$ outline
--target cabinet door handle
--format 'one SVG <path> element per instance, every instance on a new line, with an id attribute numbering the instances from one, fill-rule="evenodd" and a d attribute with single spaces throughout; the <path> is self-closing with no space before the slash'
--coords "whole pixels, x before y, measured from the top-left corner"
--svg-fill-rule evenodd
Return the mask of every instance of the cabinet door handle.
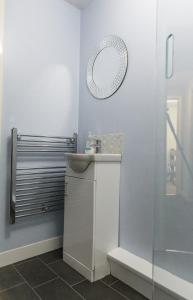
<path id="1" fill-rule="evenodd" d="M 166 79 L 171 79 L 173 75 L 174 71 L 174 36 L 173 34 L 169 34 L 169 35 L 166 40 Z"/>

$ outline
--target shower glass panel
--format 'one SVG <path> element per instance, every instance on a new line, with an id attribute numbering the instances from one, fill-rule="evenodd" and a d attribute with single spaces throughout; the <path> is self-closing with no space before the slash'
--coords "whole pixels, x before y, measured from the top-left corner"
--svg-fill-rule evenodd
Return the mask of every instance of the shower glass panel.
<path id="1" fill-rule="evenodd" d="M 157 162 L 157 198 L 155 208 L 154 264 L 153 269 L 154 289 L 154 294 L 153 298 L 157 300 L 184 299 L 193 300 L 193 0 L 158 0 L 158 24 L 157 47 L 158 75 L 158 117 Z"/>

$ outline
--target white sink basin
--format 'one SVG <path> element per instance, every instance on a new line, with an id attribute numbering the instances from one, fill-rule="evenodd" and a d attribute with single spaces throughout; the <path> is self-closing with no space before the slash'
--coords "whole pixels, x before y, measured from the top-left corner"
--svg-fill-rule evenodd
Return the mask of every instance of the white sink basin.
<path id="1" fill-rule="evenodd" d="M 80 154 L 76 153 L 78 154 L 67 154 L 68 163 L 70 168 L 74 171 L 80 173 L 84 172 L 92 162 L 111 162 L 116 161 L 114 162 L 121 161 L 121 154 Z"/>

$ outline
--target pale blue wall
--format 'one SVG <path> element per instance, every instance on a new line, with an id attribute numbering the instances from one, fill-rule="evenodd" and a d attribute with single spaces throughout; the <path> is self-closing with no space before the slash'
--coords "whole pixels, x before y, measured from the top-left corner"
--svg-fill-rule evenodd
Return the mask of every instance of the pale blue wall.
<path id="1" fill-rule="evenodd" d="M 63 224 L 63 214 L 59 214 L 36 218 L 18 225 L 8 225 L 8 219 L 10 164 L 10 148 L 8 143 L 11 127 L 17 127 L 21 132 L 51 135 L 71 135 L 78 129 L 78 97 L 79 73 L 80 17 L 80 11 L 62 0 L 5 0 L 5 9 L 4 76 L 3 119 L 0 164 L 0 251 L 2 251 L 49 238 L 62 234 Z"/>
<path id="2" fill-rule="evenodd" d="M 139 0 L 103 0 L 94 0 L 92 4 L 82 12 L 81 21 L 81 57 L 80 82 L 79 137 L 80 147 L 83 151 L 88 131 L 99 133 L 110 132 L 125 132 L 125 142 L 122 168 L 121 189 L 120 240 L 121 246 L 139 255 L 151 260 L 152 255 L 153 222 L 155 131 L 155 97 L 154 93 L 155 81 L 156 14 L 156 0 L 143 1 Z M 10 163 L 9 158 L 8 137 L 13 126 L 18 127 L 21 131 L 44 134 L 71 134 L 77 130 L 78 114 L 78 76 L 79 54 L 79 11 L 61 0 L 6 0 L 4 87 L 2 154 L 0 162 L 0 251 L 5 250 L 61 234 L 63 225 L 63 216 L 59 214 L 36 219 L 21 225 L 12 226 L 8 225 L 8 212 L 9 190 L 8 182 Z M 129 69 L 124 83 L 119 91 L 107 101 L 97 101 L 89 93 L 86 86 L 86 66 L 93 49 L 103 37 L 110 34 L 116 34 L 123 38 L 127 45 L 129 53 Z"/>
<path id="3" fill-rule="evenodd" d="M 120 232 L 120 243 L 122 247 L 126 249 L 150 260 L 152 259 L 153 221 L 154 179 L 155 157 L 155 105 L 156 99 L 155 94 L 155 63 L 156 41 L 156 0 L 143 1 L 139 0 L 94 0 L 88 8 L 83 11 L 81 21 L 81 53 L 80 92 L 79 139 L 80 150 L 84 149 L 86 139 L 89 130 L 94 133 L 125 132 L 125 142 L 122 166 L 121 187 Z M 129 66 L 126 78 L 122 86 L 118 92 L 109 99 L 104 101 L 98 101 L 91 96 L 86 86 L 86 68 L 89 57 L 102 38 L 110 34 L 114 34 L 120 36 L 125 42 L 128 48 L 129 56 Z"/>

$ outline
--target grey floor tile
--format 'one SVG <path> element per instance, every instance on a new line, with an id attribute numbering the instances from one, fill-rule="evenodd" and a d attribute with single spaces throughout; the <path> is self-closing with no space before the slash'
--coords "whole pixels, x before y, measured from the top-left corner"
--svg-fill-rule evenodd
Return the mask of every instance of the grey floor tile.
<path id="1" fill-rule="evenodd" d="M 64 299 L 69 300 L 80 300 L 81 298 L 78 294 L 71 289 L 68 285 L 64 283 L 61 279 L 58 278 L 46 284 L 44 284 L 39 287 L 35 289 L 36 291 L 42 299 L 43 300 L 60 300 Z"/>
<path id="2" fill-rule="evenodd" d="M 118 291 L 122 294 L 124 295 L 131 300 L 146 300 L 148 299 L 144 297 L 144 296 L 140 294 L 136 291 L 130 287 L 123 283 L 119 281 L 115 283 L 112 286 L 112 288 L 116 289 Z"/>
<path id="3" fill-rule="evenodd" d="M 45 253 L 39 256 L 39 258 L 47 264 L 54 262 L 57 260 L 63 259 L 62 258 L 62 249 L 58 249 L 47 253 Z"/>
<path id="4" fill-rule="evenodd" d="M 106 284 L 110 286 L 117 281 L 119 280 L 111 275 L 108 275 L 101 280 Z"/>
<path id="5" fill-rule="evenodd" d="M 22 284 L 22 285 L 10 289 L 1 293 L 0 294 L 0 300 L 38 300 L 39 298 L 40 297 L 36 296 L 32 289 L 26 284 Z"/>
<path id="6" fill-rule="evenodd" d="M 23 280 L 16 271 L 12 265 L 9 266 L 5 267 L 4 267 L 0 269 L 0 291 L 7 289 L 16 285 L 22 282 L 23 282 Z"/>
<path id="7" fill-rule="evenodd" d="M 17 266 L 26 262 L 31 261 L 37 258 L 38 257 L 31 257 L 33 258 L 29 258 L 18 262 L 14 263 L 14 266 Z"/>
<path id="8" fill-rule="evenodd" d="M 123 297 L 118 293 L 109 287 L 108 287 L 103 283 L 100 281 L 93 283 L 88 282 L 90 281 L 85 281 L 81 283 L 74 286 L 74 290 L 75 289 L 84 297 L 88 300 L 125 300 L 125 297 Z"/>
<path id="9" fill-rule="evenodd" d="M 58 261 L 49 265 L 50 268 L 54 270 L 54 272 L 55 272 L 61 277 L 68 283 L 71 285 L 73 285 L 82 281 L 83 279 L 84 281 L 84 277 L 77 272 L 64 262 L 61 260 L 62 261 Z"/>
<path id="10" fill-rule="evenodd" d="M 34 259 L 34 260 L 24 263 L 20 265 L 16 266 L 16 268 L 30 285 L 33 287 L 43 283 L 52 279 L 56 277 L 56 275 L 51 271 L 38 259 Z"/>

